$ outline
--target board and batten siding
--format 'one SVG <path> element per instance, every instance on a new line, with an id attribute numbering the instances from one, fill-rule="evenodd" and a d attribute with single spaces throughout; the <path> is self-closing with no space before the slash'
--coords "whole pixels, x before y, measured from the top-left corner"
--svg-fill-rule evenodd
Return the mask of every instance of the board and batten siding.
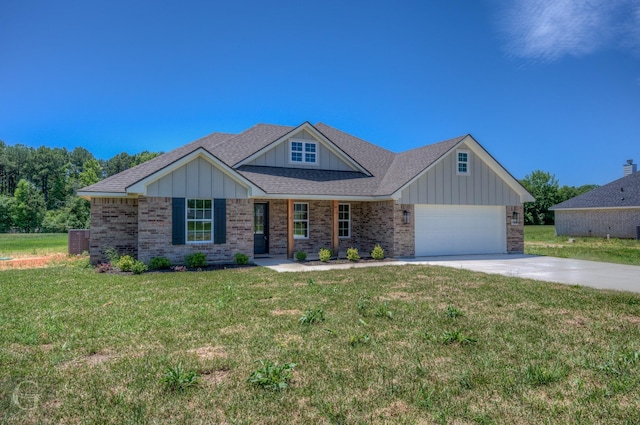
<path id="1" fill-rule="evenodd" d="M 248 189 L 243 186 L 203 158 L 199 157 L 172 172 L 147 186 L 147 196 L 154 197 L 170 197 L 201 198 L 208 199 L 212 198 L 243 199 L 248 198 Z"/>
<path id="2" fill-rule="evenodd" d="M 455 150 L 412 183 L 402 191 L 400 202 L 404 204 L 432 204 L 455 205 L 496 205 L 517 206 L 521 204 L 520 196 L 471 150 L 463 145 Z M 466 175 L 457 175 L 457 150 L 465 150 L 469 152 L 469 167 L 470 173 Z"/>
<path id="3" fill-rule="evenodd" d="M 290 138 L 246 164 L 248 165 L 295 168 L 309 168 L 326 170 L 347 171 L 353 171 L 357 169 L 346 163 L 310 134 L 306 131 L 301 131 Z M 289 163 L 290 145 L 290 140 L 306 140 L 316 142 L 318 147 L 318 164 L 316 165 Z"/>

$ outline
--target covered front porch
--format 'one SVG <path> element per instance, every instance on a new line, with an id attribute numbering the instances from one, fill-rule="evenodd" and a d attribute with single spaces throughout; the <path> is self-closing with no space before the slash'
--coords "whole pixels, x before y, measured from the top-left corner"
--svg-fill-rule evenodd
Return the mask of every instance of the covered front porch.
<path id="1" fill-rule="evenodd" d="M 368 256 L 369 252 L 378 244 L 382 246 L 387 256 L 402 256 L 414 254 L 414 229 L 411 221 L 407 222 L 407 211 L 412 211 L 412 205 L 399 205 L 392 201 L 372 201 L 293 199 L 254 199 L 254 257 L 283 256 L 294 258 L 296 252 L 303 251 L 312 259 L 321 248 L 331 249 L 335 256 L 344 257 L 348 248 L 352 247 L 357 248 L 362 256 Z"/>

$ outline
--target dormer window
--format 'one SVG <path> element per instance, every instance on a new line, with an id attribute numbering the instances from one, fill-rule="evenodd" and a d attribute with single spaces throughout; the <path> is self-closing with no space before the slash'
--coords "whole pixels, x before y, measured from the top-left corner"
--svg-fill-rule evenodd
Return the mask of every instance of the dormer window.
<path id="1" fill-rule="evenodd" d="M 290 163 L 310 164 L 314 165 L 318 163 L 317 152 L 317 142 L 301 141 L 290 141 Z"/>
<path id="2" fill-rule="evenodd" d="M 469 151 L 461 150 L 456 151 L 457 157 L 457 175 L 468 175 L 470 171 L 469 168 Z"/>

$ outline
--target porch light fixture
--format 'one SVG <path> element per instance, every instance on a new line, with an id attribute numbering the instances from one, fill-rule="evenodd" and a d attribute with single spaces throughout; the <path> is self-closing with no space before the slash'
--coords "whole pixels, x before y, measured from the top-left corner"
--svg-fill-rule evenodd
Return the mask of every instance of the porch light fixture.
<path id="1" fill-rule="evenodd" d="M 403 223 L 406 224 L 410 224 L 411 219 L 411 215 L 410 211 L 406 210 L 404 210 L 403 213 Z"/>
<path id="2" fill-rule="evenodd" d="M 519 224 L 519 213 L 517 211 L 513 211 L 512 216 L 512 225 L 516 225 Z"/>

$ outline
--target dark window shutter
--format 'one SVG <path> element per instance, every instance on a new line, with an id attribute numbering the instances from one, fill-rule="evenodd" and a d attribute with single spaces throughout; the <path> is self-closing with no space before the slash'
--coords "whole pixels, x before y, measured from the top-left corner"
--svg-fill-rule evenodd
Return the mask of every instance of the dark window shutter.
<path id="1" fill-rule="evenodd" d="M 226 243 L 226 199 L 214 199 L 214 244 L 222 244 Z"/>
<path id="2" fill-rule="evenodd" d="M 181 245 L 185 244 L 185 219 L 186 221 L 185 204 L 186 206 L 185 198 L 172 198 L 172 245 Z"/>

